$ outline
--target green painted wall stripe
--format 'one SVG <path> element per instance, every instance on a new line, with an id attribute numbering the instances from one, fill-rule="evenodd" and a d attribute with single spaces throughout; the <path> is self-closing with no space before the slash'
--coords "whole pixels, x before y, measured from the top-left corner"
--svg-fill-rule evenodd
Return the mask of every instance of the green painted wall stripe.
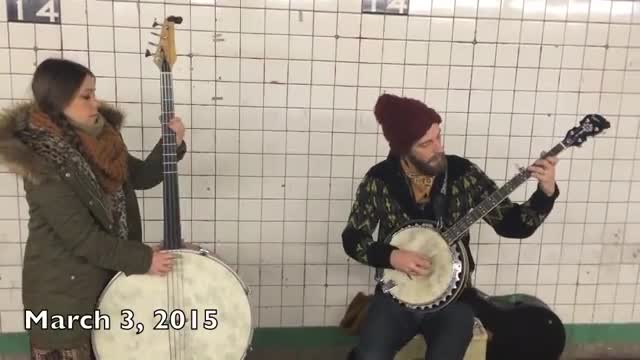
<path id="1" fill-rule="evenodd" d="M 0 354 L 29 353 L 29 342 L 26 333 L 6 333 L 4 334 L 0 334 Z"/>
<path id="2" fill-rule="evenodd" d="M 255 330 L 252 344 L 255 349 L 274 348 L 303 348 L 349 346 L 355 343 L 356 337 L 348 336 L 342 329 L 335 327 L 306 327 L 302 328 L 294 327 L 292 328 L 259 328 Z M 565 325 L 567 333 L 567 344 L 618 343 L 640 343 L 640 323 L 624 323 L 622 324 L 569 324 Z M 10 333 L 0 334 L 0 354 L 19 353 L 28 353 L 29 344 L 27 334 L 23 333 Z"/>
<path id="3" fill-rule="evenodd" d="M 578 344 L 609 343 L 640 343 L 640 323 L 617 323 L 615 324 L 571 324 L 565 325 L 567 334 L 568 342 Z"/>

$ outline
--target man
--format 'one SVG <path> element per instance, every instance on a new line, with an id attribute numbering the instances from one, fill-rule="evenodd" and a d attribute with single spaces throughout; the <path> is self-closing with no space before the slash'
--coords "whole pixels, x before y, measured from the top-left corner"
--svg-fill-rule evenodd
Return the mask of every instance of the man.
<path id="1" fill-rule="evenodd" d="M 442 120 L 438 113 L 420 101 L 388 94 L 379 97 L 374 110 L 376 118 L 390 147 L 388 158 L 372 167 L 359 185 L 347 225 L 342 235 L 344 249 L 349 256 L 359 262 L 379 269 L 392 268 L 413 276 L 426 274 L 430 266 L 430 260 L 419 254 L 399 249 L 385 242 L 386 237 L 405 222 L 414 219 L 436 220 L 434 213 L 444 213 L 442 221 L 445 228 L 452 225 L 485 197 L 497 190 L 497 186 L 478 166 L 466 159 L 453 155 L 445 155 L 441 138 L 440 124 Z M 472 337 L 474 316 L 472 309 L 462 301 L 454 302 L 439 311 L 429 314 L 402 306 L 383 293 L 378 285 L 370 303 L 360 331 L 359 342 L 350 356 L 357 360 L 392 360 L 397 351 L 417 334 L 423 334 L 427 341 L 427 360 L 462 360 Z M 511 238 L 524 238 L 533 234 L 550 212 L 559 193 L 555 180 L 556 157 L 538 160 L 528 169 L 538 181 L 538 188 L 524 204 L 516 204 L 507 199 L 490 212 L 484 219 L 500 236 Z M 445 207 L 434 208 L 434 198 L 440 196 L 443 185 L 446 190 Z M 469 251 L 469 235 L 465 234 L 462 240 L 470 260 L 470 272 L 476 267 Z M 372 234 L 379 223 L 378 240 L 374 241 Z"/>

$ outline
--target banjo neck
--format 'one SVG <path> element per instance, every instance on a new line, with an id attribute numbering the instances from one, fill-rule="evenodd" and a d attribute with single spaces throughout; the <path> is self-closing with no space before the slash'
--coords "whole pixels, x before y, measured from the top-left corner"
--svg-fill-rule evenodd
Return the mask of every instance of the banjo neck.
<path id="1" fill-rule="evenodd" d="M 172 67 L 177 59 L 175 43 L 175 24 L 182 24 L 182 17 L 176 16 L 168 16 L 162 25 L 155 22 L 152 27 L 161 26 L 161 34 L 154 34 L 159 37 L 156 53 L 152 54 L 148 49 L 145 53 L 146 57 L 153 56 L 153 61 L 160 70 L 161 112 L 161 134 L 163 177 L 163 233 L 162 248 L 168 250 L 175 250 L 183 248 L 181 229 L 178 177 L 178 170 L 177 141 L 175 132 L 168 126 L 175 113 L 172 78 Z"/>
<path id="2" fill-rule="evenodd" d="M 162 156 L 163 170 L 163 202 L 164 218 L 163 216 L 164 227 L 163 248 L 169 250 L 177 249 L 181 248 L 182 238 L 180 220 L 180 216 L 177 156 L 177 142 L 175 132 L 168 127 L 169 121 L 174 117 L 174 102 L 173 95 L 172 76 L 170 67 L 165 61 L 161 68 L 160 78 L 161 92 L 161 118 L 162 140 L 163 158 Z"/>
<path id="3" fill-rule="evenodd" d="M 443 237 L 447 242 L 450 245 L 464 235 L 474 223 L 484 217 L 521 185 L 527 181 L 531 177 L 531 173 L 524 168 L 520 168 L 518 173 L 497 190 L 487 197 L 475 207 L 442 234 Z M 570 145 L 566 139 L 557 144 L 545 154 L 545 157 L 554 156 L 566 149 Z"/>

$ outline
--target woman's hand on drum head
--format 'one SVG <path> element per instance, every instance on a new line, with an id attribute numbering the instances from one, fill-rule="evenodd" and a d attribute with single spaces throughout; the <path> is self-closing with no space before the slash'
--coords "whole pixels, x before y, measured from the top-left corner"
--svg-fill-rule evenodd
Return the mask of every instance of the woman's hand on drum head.
<path id="1" fill-rule="evenodd" d="M 399 249 L 396 250 L 392 251 L 390 260 L 391 264 L 395 269 L 403 272 L 410 276 L 428 275 L 431 265 L 431 260 L 421 254 L 415 252 Z"/>
<path id="2" fill-rule="evenodd" d="M 149 274 L 162 276 L 171 271 L 172 267 L 173 259 L 173 255 L 166 251 L 160 250 L 159 247 L 154 247 L 153 250 L 152 263 L 148 272 Z"/>

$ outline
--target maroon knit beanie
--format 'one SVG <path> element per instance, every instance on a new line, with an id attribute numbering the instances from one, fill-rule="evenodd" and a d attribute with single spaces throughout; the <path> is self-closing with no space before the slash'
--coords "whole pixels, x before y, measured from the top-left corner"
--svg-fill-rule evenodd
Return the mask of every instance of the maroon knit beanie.
<path id="1" fill-rule="evenodd" d="M 402 155 L 408 153 L 412 145 L 423 136 L 434 123 L 440 124 L 442 120 L 440 116 L 434 109 L 430 108 L 422 102 L 414 99 L 388 94 L 384 94 L 379 97 L 375 106 L 374 113 L 377 121 L 382 127 L 383 133 L 388 142 L 392 153 L 396 155 Z"/>

